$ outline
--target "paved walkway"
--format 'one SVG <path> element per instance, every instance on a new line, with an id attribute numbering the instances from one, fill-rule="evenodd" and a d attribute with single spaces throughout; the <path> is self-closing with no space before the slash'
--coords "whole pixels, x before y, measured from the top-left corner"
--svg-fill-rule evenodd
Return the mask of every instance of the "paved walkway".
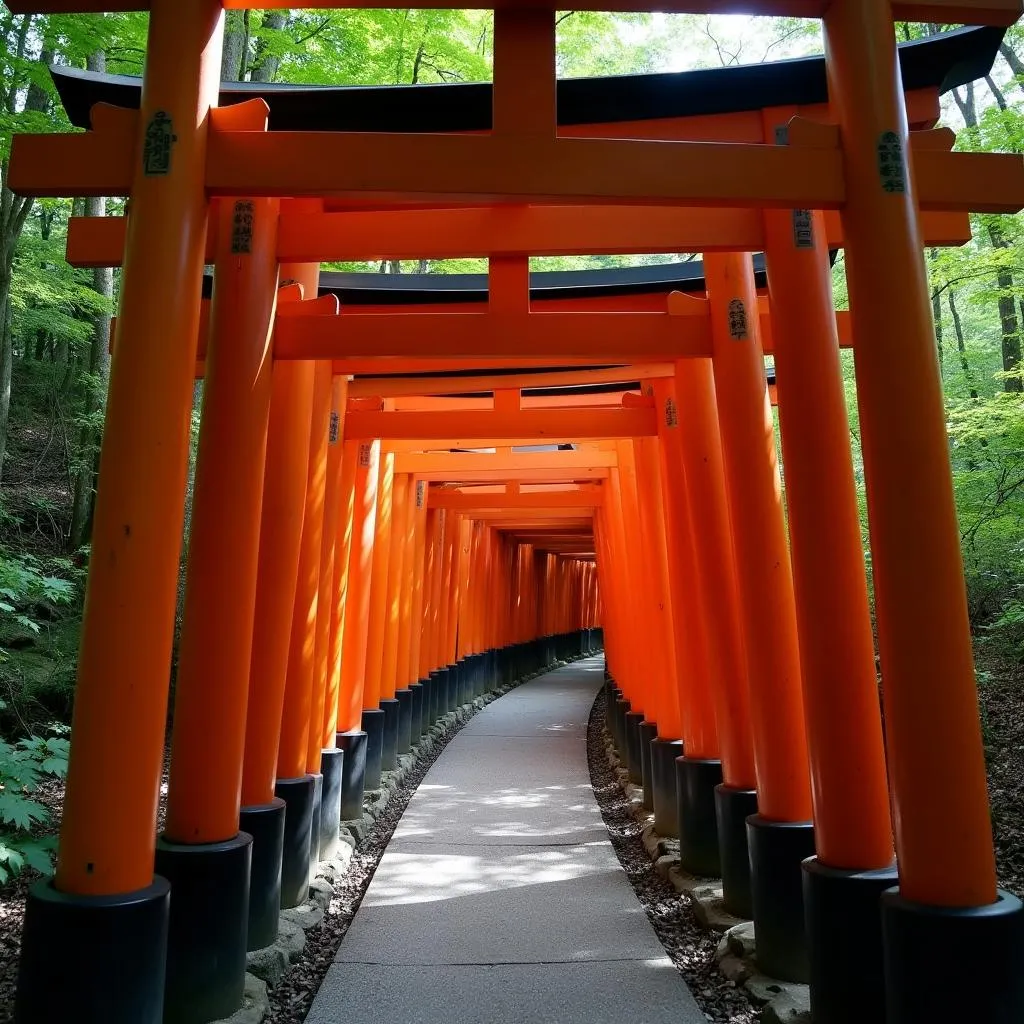
<path id="1" fill-rule="evenodd" d="M 653 931 L 616 858 L 591 789 L 586 756 L 586 719 L 602 679 L 603 660 L 591 659 L 554 671 L 518 688 L 478 713 L 446 748 L 412 798 L 307 1018 L 307 1024 L 618 1024 L 704 1024 L 705 1020 Z"/>

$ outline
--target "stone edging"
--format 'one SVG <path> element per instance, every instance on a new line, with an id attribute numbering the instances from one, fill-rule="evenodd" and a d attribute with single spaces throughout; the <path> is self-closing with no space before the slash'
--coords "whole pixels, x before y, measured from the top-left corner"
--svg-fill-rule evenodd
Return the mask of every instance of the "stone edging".
<path id="1" fill-rule="evenodd" d="M 642 827 L 642 842 L 659 875 L 690 901 L 696 917 L 703 927 L 722 936 L 716 954 L 720 970 L 727 979 L 745 990 L 755 1004 L 762 1006 L 761 1024 L 811 1024 L 809 990 L 807 985 L 777 980 L 758 973 L 756 961 L 756 942 L 753 922 L 732 916 L 725 908 L 721 880 L 698 877 L 688 873 L 680 864 L 678 840 L 660 836 L 655 830 L 653 814 L 644 808 L 642 788 L 631 782 L 606 727 L 602 726 L 605 755 L 619 782 L 619 786 L 628 800 L 633 817 Z"/>
<path id="2" fill-rule="evenodd" d="M 432 760 L 476 713 L 505 694 L 531 680 L 578 660 L 594 656 L 590 654 L 564 661 L 557 661 L 539 671 L 505 684 L 449 712 L 437 721 L 409 753 L 398 756 L 398 768 L 382 772 L 380 789 L 365 793 L 362 818 L 339 823 L 341 845 L 335 858 L 319 863 L 314 880 L 310 883 L 309 898 L 300 906 L 280 912 L 278 939 L 269 947 L 248 953 L 244 1005 L 229 1018 L 210 1024 L 262 1024 L 270 1008 L 269 996 L 301 957 L 306 945 L 306 932 L 320 925 L 336 892 L 335 886 L 346 878 L 354 853 L 363 845 L 395 794 L 400 791 L 409 776 L 426 761 Z"/>

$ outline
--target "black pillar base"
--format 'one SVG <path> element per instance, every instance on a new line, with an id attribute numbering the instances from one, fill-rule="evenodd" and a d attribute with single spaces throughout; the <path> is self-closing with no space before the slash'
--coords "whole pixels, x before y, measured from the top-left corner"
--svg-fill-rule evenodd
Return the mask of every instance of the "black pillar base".
<path id="1" fill-rule="evenodd" d="M 614 718 L 615 722 L 614 735 L 616 749 L 620 762 L 625 764 L 627 757 L 626 716 L 630 711 L 631 705 L 629 700 L 623 696 L 616 701 L 614 711 Z"/>
<path id="2" fill-rule="evenodd" d="M 693 874 L 716 878 L 721 876 L 721 869 L 715 801 L 715 790 L 722 782 L 722 765 L 719 759 L 678 758 L 675 766 L 677 791 L 680 846 L 680 861 L 683 868 Z"/>
<path id="3" fill-rule="evenodd" d="M 193 845 L 174 843 L 161 836 L 156 845 L 155 868 L 168 881 L 172 891 L 169 922 L 163 1024 L 203 1024 L 230 1016 L 241 1007 L 244 997 L 252 837 L 242 831 L 231 839 L 220 843 Z"/>
<path id="4" fill-rule="evenodd" d="M 729 913 L 741 918 L 752 919 L 753 912 L 748 841 L 746 821 L 749 816 L 757 814 L 758 806 L 756 791 L 735 789 L 722 785 L 715 789 L 715 800 L 724 904 Z"/>
<path id="5" fill-rule="evenodd" d="M 429 721 L 431 727 L 438 721 L 442 713 L 441 709 L 447 684 L 446 679 L 448 670 L 446 668 L 433 671 L 430 675 L 431 683 L 431 695 Z"/>
<path id="6" fill-rule="evenodd" d="M 35 883 L 28 894 L 14 1012 L 15 1024 L 53 1024 L 64 1019 L 80 1024 L 162 1024 L 169 911 L 170 884 L 159 876 L 145 889 L 115 896 L 77 896 L 56 891 L 50 878 Z"/>
<path id="7" fill-rule="evenodd" d="M 344 751 L 342 774 L 341 799 L 339 813 L 340 820 L 349 821 L 361 818 L 366 779 L 368 734 L 360 729 L 335 735 L 338 748 Z"/>
<path id="8" fill-rule="evenodd" d="M 642 807 L 648 811 L 653 811 L 653 780 L 651 750 L 651 743 L 657 738 L 658 730 L 657 723 L 645 720 L 639 726 L 641 765 L 641 774 L 643 793 Z"/>
<path id="9" fill-rule="evenodd" d="M 262 949 L 272 944 L 278 936 L 278 924 L 281 905 L 281 879 L 286 807 L 283 800 L 275 798 L 270 804 L 242 808 L 240 814 L 240 830 L 252 835 L 252 844 L 249 891 L 247 951 Z"/>
<path id="10" fill-rule="evenodd" d="M 395 697 L 399 705 L 396 743 L 397 741 L 396 753 L 400 755 L 410 752 L 412 744 L 412 722 L 413 698 L 411 690 L 407 688 L 396 691 Z"/>
<path id="11" fill-rule="evenodd" d="M 332 859 L 337 853 L 340 847 L 339 826 L 341 818 L 341 805 L 344 776 L 344 765 L 345 755 L 343 749 L 335 748 L 323 748 L 321 755 L 321 774 L 323 778 L 319 835 L 319 860 L 324 861 Z"/>
<path id="12" fill-rule="evenodd" d="M 913 903 L 901 897 L 898 890 L 888 890 L 881 898 L 881 909 L 887 1001 L 887 1024 L 926 1024 L 949 1021 L 975 1021 L 986 1024 L 1019 1024 L 1024 1018 L 1024 909 L 1018 897 L 1000 890 L 996 904 L 966 908 L 936 907 Z"/>
<path id="13" fill-rule="evenodd" d="M 484 655 L 477 654 L 472 656 L 472 670 L 466 674 L 463 680 L 459 700 L 460 705 L 471 704 L 477 695 L 485 684 L 483 667 Z"/>
<path id="14" fill-rule="evenodd" d="M 445 680 L 441 711 L 442 717 L 451 712 L 457 705 L 457 701 L 461 686 L 462 675 L 465 670 L 464 662 L 459 661 L 448 669 Z"/>
<path id="15" fill-rule="evenodd" d="M 628 771 L 629 781 L 637 785 L 642 784 L 641 745 L 639 727 L 644 718 L 643 712 L 629 711 L 625 717 L 626 765 Z"/>
<path id="16" fill-rule="evenodd" d="M 384 714 L 384 724 L 382 742 L 381 765 L 382 771 L 393 771 L 397 766 L 399 714 L 399 702 L 395 699 L 381 699 L 380 707 Z"/>
<path id="17" fill-rule="evenodd" d="M 622 692 L 612 679 L 607 679 L 605 688 L 606 696 L 605 719 L 606 728 L 609 735 L 614 742 L 616 737 L 615 714 L 615 702 L 622 697 Z"/>
<path id="18" fill-rule="evenodd" d="M 315 795 L 315 779 L 311 774 L 297 779 L 280 779 L 276 782 L 275 793 L 286 805 L 281 881 L 281 909 L 294 908 L 303 903 L 308 895 L 310 853 L 313 810 Z"/>
<path id="19" fill-rule="evenodd" d="M 314 790 L 310 829 L 310 845 L 308 867 L 308 881 L 312 882 L 316 875 L 320 859 L 320 851 L 319 847 L 322 812 L 323 776 L 319 773 L 310 773 L 314 783 Z"/>
<path id="20" fill-rule="evenodd" d="M 428 735 L 433 724 L 432 711 L 432 704 L 434 700 L 435 678 L 431 675 L 421 680 L 420 685 L 422 689 L 421 738 Z"/>
<path id="21" fill-rule="evenodd" d="M 372 791 L 380 789 L 381 783 L 383 739 L 385 715 L 381 709 L 369 709 L 362 712 L 362 729 L 367 735 L 365 750 L 365 765 L 364 782 L 365 790 Z"/>
<path id="22" fill-rule="evenodd" d="M 659 835 L 671 838 L 679 838 L 679 812 L 676 783 L 675 760 L 683 754 L 683 744 L 681 740 L 656 739 L 651 743 L 652 787 L 654 826 Z"/>
<path id="23" fill-rule="evenodd" d="M 812 1017 L 823 1024 L 863 1024 L 868 1021 L 885 1022 L 885 993 L 880 899 L 883 892 L 898 883 L 896 867 L 860 872 L 831 868 L 813 857 L 803 862 L 803 895 L 809 957 Z"/>
<path id="24" fill-rule="evenodd" d="M 753 814 L 747 821 L 747 828 L 751 870 L 751 888 L 754 914 L 753 918 L 757 937 L 756 958 L 760 970 L 768 976 L 788 981 L 805 982 L 809 981 L 809 960 L 803 904 L 803 861 L 814 854 L 814 835 L 812 822 L 778 822 Z"/>
<path id="25" fill-rule="evenodd" d="M 409 690 L 412 696 L 410 723 L 410 738 L 412 747 L 418 745 L 423 733 L 423 712 L 424 686 L 420 681 L 409 685 Z"/>

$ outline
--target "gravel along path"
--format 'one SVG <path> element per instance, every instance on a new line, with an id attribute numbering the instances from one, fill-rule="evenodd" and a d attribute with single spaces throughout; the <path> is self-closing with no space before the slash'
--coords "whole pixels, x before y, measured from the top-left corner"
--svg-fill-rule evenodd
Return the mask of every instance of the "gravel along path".
<path id="1" fill-rule="evenodd" d="M 720 973 L 714 954 L 720 937 L 705 930 L 696 919 L 689 903 L 670 883 L 658 875 L 641 839 L 641 827 L 630 813 L 629 804 L 607 759 L 604 746 L 605 694 L 602 689 L 592 707 L 587 734 L 588 759 L 593 789 L 617 856 L 667 953 L 689 986 L 700 1008 L 708 1020 L 717 1024 L 754 1024 L 760 1015 L 745 993 Z"/>

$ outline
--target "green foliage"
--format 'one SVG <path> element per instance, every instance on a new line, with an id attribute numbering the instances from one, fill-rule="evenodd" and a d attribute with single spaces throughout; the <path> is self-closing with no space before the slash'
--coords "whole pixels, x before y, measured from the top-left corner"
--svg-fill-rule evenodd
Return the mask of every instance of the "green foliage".
<path id="1" fill-rule="evenodd" d="M 44 874 L 52 873 L 52 852 L 55 846 L 55 836 L 36 834 L 50 821 L 50 811 L 33 797 L 47 778 L 63 778 L 67 770 L 70 741 L 59 736 L 44 737 L 33 736 L 12 744 L 0 739 L 0 884 L 7 882 L 27 867 Z"/>

